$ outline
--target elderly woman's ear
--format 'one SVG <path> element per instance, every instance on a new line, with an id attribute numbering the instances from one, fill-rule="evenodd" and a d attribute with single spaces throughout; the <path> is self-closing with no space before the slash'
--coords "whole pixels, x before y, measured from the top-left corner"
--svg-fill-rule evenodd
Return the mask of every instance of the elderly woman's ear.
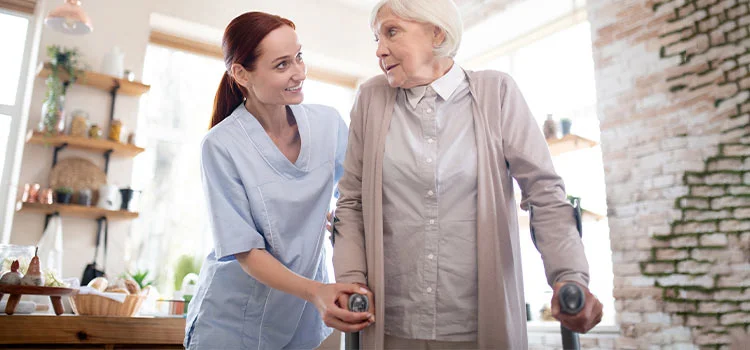
<path id="1" fill-rule="evenodd" d="M 446 35 L 445 31 L 440 28 L 440 27 L 433 25 L 433 47 L 436 48 L 440 47 L 445 41 L 446 39 Z"/>

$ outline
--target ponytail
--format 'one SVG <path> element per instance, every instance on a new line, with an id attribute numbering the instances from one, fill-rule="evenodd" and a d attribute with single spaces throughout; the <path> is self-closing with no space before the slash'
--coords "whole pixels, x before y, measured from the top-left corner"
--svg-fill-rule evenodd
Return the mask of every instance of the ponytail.
<path id="1" fill-rule="evenodd" d="M 213 112 L 209 129 L 214 127 L 231 114 L 238 105 L 244 101 L 244 97 L 241 88 L 229 75 L 225 70 L 217 91 L 215 96 Z"/>

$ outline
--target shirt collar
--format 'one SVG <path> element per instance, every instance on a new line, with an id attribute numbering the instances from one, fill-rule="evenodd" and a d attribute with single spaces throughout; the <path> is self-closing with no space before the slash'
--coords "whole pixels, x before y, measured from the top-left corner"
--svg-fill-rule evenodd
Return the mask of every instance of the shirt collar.
<path id="1" fill-rule="evenodd" d="M 447 73 L 428 85 L 417 86 L 410 89 L 406 89 L 406 94 L 409 104 L 414 108 L 416 108 L 418 103 L 424 96 L 429 86 L 446 102 L 462 82 L 466 80 L 466 77 L 462 68 L 460 67 L 454 62 L 451 68 Z"/>

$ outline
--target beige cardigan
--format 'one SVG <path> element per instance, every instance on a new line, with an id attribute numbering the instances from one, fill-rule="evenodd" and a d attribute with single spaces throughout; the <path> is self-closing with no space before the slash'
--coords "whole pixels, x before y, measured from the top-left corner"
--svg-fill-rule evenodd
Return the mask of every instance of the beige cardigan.
<path id="1" fill-rule="evenodd" d="M 517 180 L 523 193 L 522 209 L 533 207 L 532 225 L 535 231 L 537 248 L 541 253 L 549 285 L 566 279 L 588 285 L 588 266 L 581 241 L 576 230 L 572 207 L 566 199 L 563 181 L 554 170 L 547 144 L 516 84 L 507 74 L 494 71 L 466 72 L 473 102 L 478 162 L 477 250 L 478 258 L 478 341 L 481 349 L 527 349 L 526 322 L 516 206 L 511 176 Z M 333 258 L 337 281 L 368 284 L 376 299 L 376 323 L 363 331 L 362 347 L 366 349 L 383 349 L 384 334 L 384 306 L 383 218 L 382 207 L 382 167 L 385 142 L 398 90 L 390 87 L 382 75 L 369 80 L 360 87 L 352 112 L 348 146 L 344 167 L 345 172 L 339 183 L 340 196 L 336 208 L 337 224 Z"/>

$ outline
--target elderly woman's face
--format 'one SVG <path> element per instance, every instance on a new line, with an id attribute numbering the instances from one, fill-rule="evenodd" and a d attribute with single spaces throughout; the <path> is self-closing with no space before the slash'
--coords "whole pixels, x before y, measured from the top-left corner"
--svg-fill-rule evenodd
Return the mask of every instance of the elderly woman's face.
<path id="1" fill-rule="evenodd" d="M 379 67 L 386 74 L 390 87 L 410 88 L 431 83 L 434 79 L 434 65 L 436 58 L 432 49 L 441 43 L 445 36 L 434 25 L 403 19 L 392 12 L 389 7 L 385 6 L 378 13 L 374 27 L 376 40 L 379 44 L 376 53 L 379 60 Z"/>

